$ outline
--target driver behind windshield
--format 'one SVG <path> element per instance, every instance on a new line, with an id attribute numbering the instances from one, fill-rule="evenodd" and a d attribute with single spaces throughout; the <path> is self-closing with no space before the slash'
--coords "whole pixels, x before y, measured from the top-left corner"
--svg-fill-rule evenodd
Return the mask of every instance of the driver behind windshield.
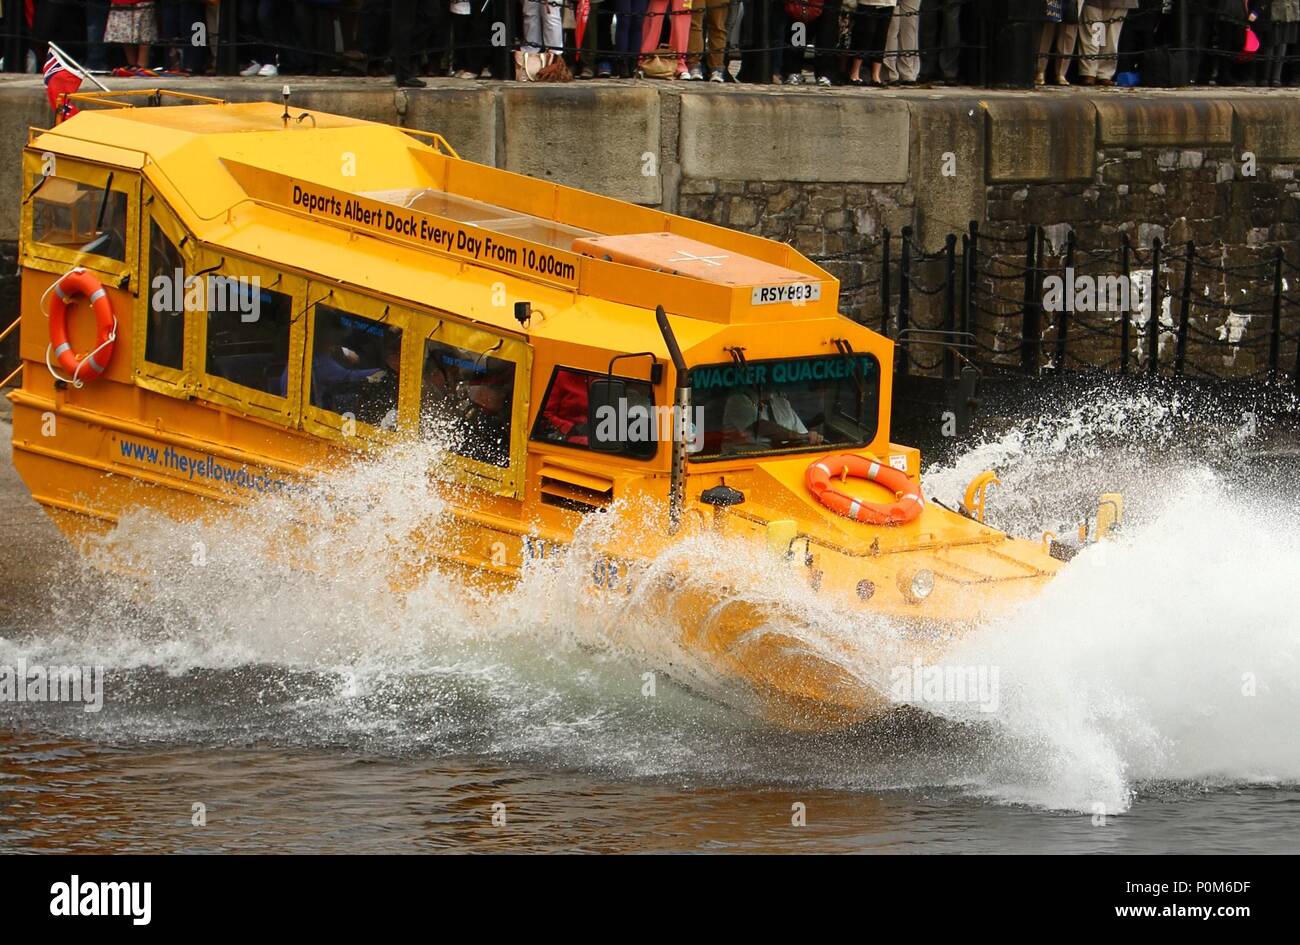
<path id="1" fill-rule="evenodd" d="M 729 447 L 751 446 L 755 448 L 778 447 L 801 444 L 819 445 L 825 440 L 817 431 L 809 431 L 785 394 L 780 392 L 745 388 L 731 393 L 726 399 L 723 418 L 723 440 Z"/>

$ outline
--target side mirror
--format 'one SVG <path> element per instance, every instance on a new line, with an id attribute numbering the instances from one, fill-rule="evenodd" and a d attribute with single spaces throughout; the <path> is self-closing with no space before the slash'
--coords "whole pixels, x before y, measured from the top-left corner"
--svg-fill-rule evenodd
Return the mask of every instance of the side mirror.
<path id="1" fill-rule="evenodd" d="M 603 377 L 590 381 L 588 396 L 588 447 L 594 451 L 617 452 L 624 450 L 625 445 L 619 437 L 619 415 L 626 415 L 627 405 L 627 386 L 625 381 L 617 378 Z"/>

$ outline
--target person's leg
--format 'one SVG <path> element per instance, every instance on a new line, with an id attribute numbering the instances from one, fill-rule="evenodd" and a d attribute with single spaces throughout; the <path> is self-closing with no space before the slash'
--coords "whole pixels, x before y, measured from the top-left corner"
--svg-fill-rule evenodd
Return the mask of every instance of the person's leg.
<path id="1" fill-rule="evenodd" d="M 840 0 L 825 0 L 821 15 L 816 22 L 816 27 L 814 43 L 816 48 L 814 66 L 814 71 L 818 79 L 825 78 L 834 82 L 837 67 L 841 52 L 839 45 L 839 30 Z"/>
<path id="2" fill-rule="evenodd" d="M 640 51 L 643 55 L 652 52 L 657 49 L 662 32 L 662 18 L 667 7 L 668 0 L 649 0 L 642 18 L 642 28 L 640 44 Z"/>
<path id="3" fill-rule="evenodd" d="M 877 84 L 881 84 L 882 79 L 881 72 L 888 26 L 892 13 L 892 7 L 872 7 L 870 41 L 869 45 L 872 81 Z"/>
<path id="4" fill-rule="evenodd" d="M 960 28 L 961 4 L 958 0 L 943 0 L 942 15 L 942 48 L 939 58 L 943 77 L 950 82 L 956 82 L 959 78 L 961 50 L 961 32 Z"/>
<path id="5" fill-rule="evenodd" d="M 542 18 L 543 32 L 543 40 L 547 49 L 557 54 L 561 54 L 564 48 L 563 25 L 563 3 L 559 0 L 543 0 L 543 14 Z"/>
<path id="6" fill-rule="evenodd" d="M 1048 21 L 1042 24 L 1039 37 L 1038 54 L 1036 62 L 1035 83 L 1041 85 L 1045 83 L 1045 79 L 1047 64 L 1047 56 L 1055 36 L 1058 24 L 1053 21 Z"/>
<path id="7" fill-rule="evenodd" d="M 1100 63 L 1098 57 L 1103 50 L 1105 34 L 1105 22 L 1111 10 L 1100 8 L 1085 2 L 1080 18 L 1079 37 L 1079 44 L 1081 52 L 1079 60 L 1079 73 L 1083 84 L 1095 84 Z"/>
<path id="8" fill-rule="evenodd" d="M 272 45 L 274 37 L 280 35 L 276 20 L 276 11 L 274 0 L 258 0 L 256 8 L 256 22 L 262 45 L 258 46 L 260 57 L 259 61 L 264 65 L 269 64 L 277 64 L 278 57 L 276 47 Z"/>
<path id="9" fill-rule="evenodd" d="M 87 57 L 85 64 L 88 70 L 99 72 L 108 71 L 107 49 L 103 40 L 109 8 L 109 0 L 89 0 L 86 7 L 86 23 Z"/>
<path id="10" fill-rule="evenodd" d="M 691 16 L 685 6 L 686 0 L 671 0 L 670 35 L 670 46 L 677 55 L 677 69 L 679 73 L 687 71 L 687 61 L 686 56 L 691 26 Z"/>
<path id="11" fill-rule="evenodd" d="M 900 0 L 898 8 L 904 14 L 901 18 L 898 37 L 899 51 L 897 66 L 901 81 L 915 84 L 920 74 L 920 54 L 919 47 L 920 37 L 919 33 L 921 0 Z"/>
<path id="12" fill-rule="evenodd" d="M 918 47 L 920 64 L 919 76 L 921 81 L 930 82 L 939 75 L 939 53 L 941 0 L 920 0 Z"/>
<path id="13" fill-rule="evenodd" d="M 687 51 L 687 57 L 688 67 L 693 71 L 703 69 L 702 56 L 704 49 L 704 22 L 705 12 L 703 6 L 697 3 L 690 12 L 690 27 Z"/>
<path id="14" fill-rule="evenodd" d="M 610 46 L 609 29 L 612 17 L 610 9 L 613 0 L 593 0 L 590 6 L 581 48 L 583 74 L 590 70 L 594 73 L 600 64 L 608 64 L 610 57 Z"/>
<path id="15" fill-rule="evenodd" d="M 1058 26 L 1057 33 L 1057 47 L 1058 59 L 1055 72 L 1057 84 L 1067 84 L 1066 75 L 1072 59 L 1079 31 L 1077 25 L 1063 23 Z M 1074 0 L 1066 0 L 1066 2 L 1074 2 Z"/>
<path id="16" fill-rule="evenodd" d="M 724 55 L 727 47 L 727 23 L 730 12 L 730 0 L 707 0 L 705 15 L 707 31 L 707 65 L 710 73 L 719 72 L 725 69 Z"/>
<path id="17" fill-rule="evenodd" d="M 1116 72 L 1118 64 L 1118 58 L 1119 40 L 1128 10 L 1124 8 L 1112 8 L 1107 11 L 1112 22 L 1107 24 L 1106 39 L 1106 45 L 1103 51 L 1106 57 L 1099 62 L 1097 74 L 1098 79 L 1111 83 Z"/>
<path id="18" fill-rule="evenodd" d="M 862 80 L 861 71 L 864 60 L 869 60 L 868 52 L 870 29 L 868 23 L 868 17 L 869 7 L 859 3 L 858 7 L 853 11 L 851 22 L 850 45 L 852 56 L 850 61 L 849 80 L 851 84 L 859 84 Z"/>
<path id="19" fill-rule="evenodd" d="M 882 67 L 882 76 L 887 83 L 898 83 L 901 79 L 899 55 L 902 12 L 901 6 L 895 6 L 886 35 L 885 55 Z"/>
<path id="20" fill-rule="evenodd" d="M 413 25 L 416 18 L 416 0 L 392 0 L 390 33 L 395 84 L 415 84 L 419 82 L 415 75 L 412 61 Z"/>

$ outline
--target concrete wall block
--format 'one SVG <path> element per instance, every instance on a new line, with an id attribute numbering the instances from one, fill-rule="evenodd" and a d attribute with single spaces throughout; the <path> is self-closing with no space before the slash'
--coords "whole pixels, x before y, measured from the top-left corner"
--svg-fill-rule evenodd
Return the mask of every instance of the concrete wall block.
<path id="1" fill-rule="evenodd" d="M 504 108 L 504 153 L 501 165 L 508 170 L 642 204 L 657 205 L 662 202 L 659 91 L 650 88 L 600 87 L 576 83 L 563 85 L 506 86 L 501 91 Z M 716 173 L 703 176 L 728 176 Z"/>
<path id="2" fill-rule="evenodd" d="M 404 92 L 390 91 L 390 95 L 406 95 L 406 109 L 403 122 L 404 127 L 440 133 L 463 159 L 494 166 L 498 160 L 496 94 L 490 89 L 458 88 L 419 90 Z"/>
<path id="3" fill-rule="evenodd" d="M 1233 110 L 1230 102 L 1222 100 L 1163 97 L 1159 98 L 1134 98 L 1126 96 L 1099 96 L 1094 100 L 1097 116 L 1099 145 L 1108 146 L 1125 146 L 1145 148 L 1158 146 L 1231 145 L 1233 130 Z"/>
<path id="4" fill-rule="evenodd" d="M 911 103 L 913 138 L 913 170 L 916 198 L 916 238 L 928 252 L 941 247 L 947 234 L 965 232 L 970 220 L 984 220 L 986 188 L 986 123 L 983 103 L 975 98 L 968 99 L 915 101 Z"/>
<path id="5" fill-rule="evenodd" d="M 1232 104 L 1235 115 L 1239 153 L 1252 152 L 1258 161 L 1300 161 L 1300 110 L 1293 105 L 1290 97 L 1271 97 L 1252 100 L 1235 99 Z"/>
<path id="6" fill-rule="evenodd" d="M 0 85 L 0 146 L 0 240 L 17 240 L 21 193 L 21 153 L 26 144 L 29 127 L 47 128 L 54 122 L 43 85 L 37 75 L 34 85 Z"/>
<path id="7" fill-rule="evenodd" d="M 787 96 L 735 91 L 720 95 L 714 89 L 681 93 L 680 161 L 685 178 L 713 178 L 772 181 L 904 183 L 909 173 L 909 109 L 904 101 L 864 96 L 799 96 L 796 104 Z"/>
<path id="8" fill-rule="evenodd" d="M 986 102 L 988 153 L 987 175 L 990 183 L 1021 181 L 1077 181 L 1092 179 L 1096 153 L 1096 108 L 1091 100 L 1073 97 L 1061 98 L 991 98 Z"/>

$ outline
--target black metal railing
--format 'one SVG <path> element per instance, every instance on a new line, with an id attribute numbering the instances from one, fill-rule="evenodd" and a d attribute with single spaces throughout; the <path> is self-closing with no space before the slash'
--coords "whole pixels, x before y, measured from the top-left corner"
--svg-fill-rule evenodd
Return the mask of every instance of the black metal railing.
<path id="1" fill-rule="evenodd" d="M 947 234 L 938 250 L 923 250 L 909 226 L 896 235 L 887 230 L 859 260 L 863 277 L 842 298 L 853 318 L 896 340 L 896 372 L 952 380 L 967 363 L 985 372 L 1033 375 L 1093 372 L 1267 383 L 1300 382 L 1300 267 L 1281 247 L 1199 246 L 1190 240 L 1170 245 L 1157 236 L 1142 248 L 1125 231 L 1109 246 L 1083 246 L 1074 230 L 1054 241 L 1043 226 L 1032 224 L 1017 232 L 971 223 L 965 232 Z"/>

